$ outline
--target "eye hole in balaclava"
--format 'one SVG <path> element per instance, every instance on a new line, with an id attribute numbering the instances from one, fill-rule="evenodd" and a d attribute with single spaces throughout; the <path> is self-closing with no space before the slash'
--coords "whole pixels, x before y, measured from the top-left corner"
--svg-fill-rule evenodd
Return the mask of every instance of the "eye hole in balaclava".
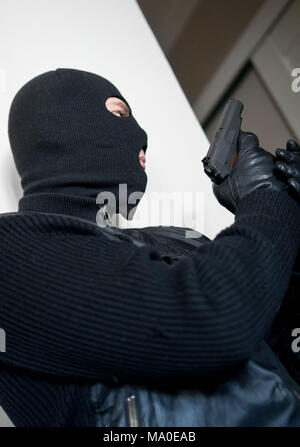
<path id="1" fill-rule="evenodd" d="M 115 86 L 108 80 L 96 74 L 74 69 L 61 68 L 41 74 L 28 82 L 16 93 L 10 108 L 8 129 L 10 142 L 16 166 L 21 178 L 24 196 L 19 203 L 19 211 L 27 211 L 50 212 L 74 215 L 96 221 L 96 214 L 100 207 L 96 200 L 98 195 L 104 191 L 111 192 L 116 199 L 115 212 L 127 217 L 136 204 L 128 204 L 128 198 L 134 192 L 145 192 L 147 181 L 147 176 L 139 161 L 138 155 L 141 148 L 147 148 L 147 135 L 134 118 L 128 103 Z M 119 117 L 108 111 L 105 102 L 110 97 L 118 98 L 128 105 L 130 112 L 129 117 Z M 119 184 L 126 184 L 127 192 L 120 202 Z M 121 205 L 127 200 L 127 209 Z"/>
<path id="2" fill-rule="evenodd" d="M 118 117 L 126 118 L 132 115 L 130 106 L 129 105 L 127 101 L 118 97 L 110 97 L 105 101 L 105 105 L 108 111 Z"/>

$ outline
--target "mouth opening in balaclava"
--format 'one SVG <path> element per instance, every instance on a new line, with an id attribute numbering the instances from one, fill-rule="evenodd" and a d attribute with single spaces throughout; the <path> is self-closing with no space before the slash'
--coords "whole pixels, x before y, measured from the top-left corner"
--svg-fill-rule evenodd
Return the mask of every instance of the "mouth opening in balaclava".
<path id="1" fill-rule="evenodd" d="M 146 173 L 140 164 L 138 156 L 141 149 L 147 150 L 147 134 L 138 124 L 132 114 L 128 103 L 115 86 L 103 77 L 89 72 L 74 69 L 60 68 L 42 74 L 27 82 L 17 93 L 12 102 L 9 114 L 8 132 L 13 155 L 24 193 L 19 203 L 19 211 L 27 211 L 66 214 L 90 220 L 96 223 L 96 216 L 103 203 L 107 203 L 110 213 L 119 213 L 126 218 L 132 218 L 135 208 L 146 189 L 147 179 Z M 130 112 L 129 117 L 120 117 L 107 110 L 105 103 L 109 97 L 118 97 L 128 105 Z"/>

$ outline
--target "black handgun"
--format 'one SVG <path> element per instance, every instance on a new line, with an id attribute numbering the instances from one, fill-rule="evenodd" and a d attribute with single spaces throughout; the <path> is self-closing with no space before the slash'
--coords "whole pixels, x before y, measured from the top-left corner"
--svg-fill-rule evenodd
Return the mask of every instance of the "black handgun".
<path id="1" fill-rule="evenodd" d="M 241 113 L 243 109 L 243 103 L 236 99 L 229 99 L 226 104 L 206 157 L 202 161 L 205 173 L 210 177 L 212 181 L 218 184 L 222 183 L 225 178 L 231 171 L 237 156 L 238 150 L 238 142 L 241 125 L 242 122 Z"/>

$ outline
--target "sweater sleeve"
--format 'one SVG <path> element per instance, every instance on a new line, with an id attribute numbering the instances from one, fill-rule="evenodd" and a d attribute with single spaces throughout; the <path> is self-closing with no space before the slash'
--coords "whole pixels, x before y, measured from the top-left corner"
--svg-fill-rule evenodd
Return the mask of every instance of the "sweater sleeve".
<path id="1" fill-rule="evenodd" d="M 203 244 L 189 256 L 171 264 L 164 263 L 156 250 L 150 246 L 138 247 L 127 241 L 113 237 L 95 225 L 79 219 L 61 215 L 33 213 L 19 213 L 2 215 L 0 219 L 0 294 L 1 298 L 0 325 L 6 332 L 6 352 L 0 353 L 0 361 L 9 365 L 49 374 L 96 379 L 129 377 L 146 378 L 179 378 L 185 376 L 207 376 L 242 363 L 249 358 L 267 332 L 280 306 L 286 292 L 300 241 L 300 206 L 285 193 L 261 191 L 254 191 L 241 201 L 236 212 L 235 223 L 219 233 L 215 239 Z"/>

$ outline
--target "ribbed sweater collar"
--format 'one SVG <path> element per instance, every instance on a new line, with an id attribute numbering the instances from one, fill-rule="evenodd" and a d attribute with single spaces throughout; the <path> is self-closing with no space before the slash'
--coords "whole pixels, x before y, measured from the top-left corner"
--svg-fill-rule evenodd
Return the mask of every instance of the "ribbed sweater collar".
<path id="1" fill-rule="evenodd" d="M 100 208 L 100 205 L 96 203 L 95 199 L 82 196 L 69 195 L 49 193 L 41 193 L 37 194 L 31 194 L 24 197 L 19 201 L 19 211 L 29 211 L 45 213 L 53 213 L 74 216 L 96 223 L 96 215 Z"/>

